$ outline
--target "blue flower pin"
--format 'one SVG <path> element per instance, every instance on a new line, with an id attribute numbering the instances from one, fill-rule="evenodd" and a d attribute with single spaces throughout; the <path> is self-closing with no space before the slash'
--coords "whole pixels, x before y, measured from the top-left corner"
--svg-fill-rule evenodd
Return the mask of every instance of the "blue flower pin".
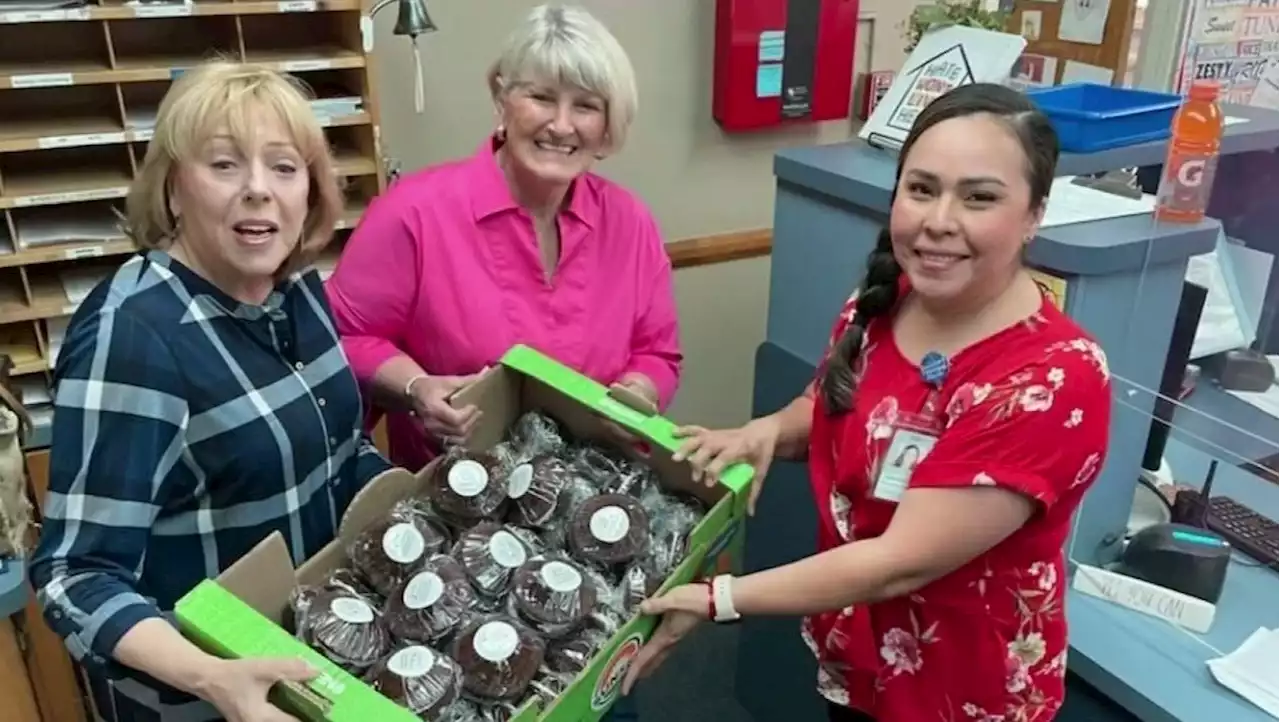
<path id="1" fill-rule="evenodd" d="M 922 379 L 930 385 L 940 389 L 949 371 L 949 359 L 937 351 L 930 351 L 921 359 L 920 370 Z"/>

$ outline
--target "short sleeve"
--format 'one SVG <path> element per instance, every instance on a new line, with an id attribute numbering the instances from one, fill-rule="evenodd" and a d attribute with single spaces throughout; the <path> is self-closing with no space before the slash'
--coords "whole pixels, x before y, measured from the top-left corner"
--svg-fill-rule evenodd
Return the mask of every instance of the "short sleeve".
<path id="1" fill-rule="evenodd" d="M 1049 344 L 1049 348 L 987 382 L 963 383 L 951 396 L 944 412 L 945 426 L 934 447 L 913 472 L 911 487 L 1001 486 L 1033 498 L 1048 509 L 1071 490 L 1092 483 L 1102 465 L 1108 442 L 1111 400 L 1105 356 L 1094 340 L 1082 338 Z"/>

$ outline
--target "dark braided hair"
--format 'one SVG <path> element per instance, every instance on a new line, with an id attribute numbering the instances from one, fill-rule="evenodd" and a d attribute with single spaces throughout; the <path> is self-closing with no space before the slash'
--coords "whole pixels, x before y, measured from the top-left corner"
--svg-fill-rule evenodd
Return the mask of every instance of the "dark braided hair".
<path id="1" fill-rule="evenodd" d="M 899 153 L 895 184 L 901 177 L 904 161 L 913 146 L 926 131 L 944 121 L 979 114 L 988 114 L 1002 121 L 1017 138 L 1026 157 L 1026 172 L 1032 208 L 1042 207 L 1048 196 L 1058 159 L 1059 147 L 1057 136 L 1046 116 L 1024 95 L 1003 85 L 980 83 L 959 86 L 928 104 L 917 117 Z M 834 344 L 818 387 L 827 413 L 834 416 L 845 413 L 852 408 L 855 382 L 854 363 L 860 356 L 864 334 L 873 319 L 888 315 L 898 303 L 901 270 L 894 255 L 888 225 L 879 232 L 875 248 L 868 256 L 866 272 L 859 291 L 854 317 Z"/>

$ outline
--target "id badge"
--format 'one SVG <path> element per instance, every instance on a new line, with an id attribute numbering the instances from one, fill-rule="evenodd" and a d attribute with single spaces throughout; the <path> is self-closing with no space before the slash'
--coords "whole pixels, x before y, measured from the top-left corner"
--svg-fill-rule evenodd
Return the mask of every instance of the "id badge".
<path id="1" fill-rule="evenodd" d="M 920 415 L 907 415 L 896 423 L 885 455 L 881 458 L 878 472 L 872 490 L 872 498 L 897 504 L 909 485 L 912 473 L 937 442 L 938 432 L 936 424 L 932 418 Z"/>

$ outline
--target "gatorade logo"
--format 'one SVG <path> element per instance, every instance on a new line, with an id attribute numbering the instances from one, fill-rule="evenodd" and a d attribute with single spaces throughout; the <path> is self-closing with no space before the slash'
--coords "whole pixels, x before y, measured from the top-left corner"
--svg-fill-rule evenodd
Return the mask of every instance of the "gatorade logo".
<path id="1" fill-rule="evenodd" d="M 1205 172 L 1207 165 L 1207 161 L 1203 159 L 1185 160 L 1179 167 L 1177 174 L 1177 180 L 1179 184 L 1185 187 L 1192 188 L 1200 186 L 1203 181 Z"/>
<path id="2" fill-rule="evenodd" d="M 590 703 L 592 711 L 599 712 L 605 710 L 615 701 L 621 689 L 622 683 L 631 664 L 642 648 L 643 639 L 638 633 L 630 636 L 621 643 L 601 671 L 592 694 Z"/>

